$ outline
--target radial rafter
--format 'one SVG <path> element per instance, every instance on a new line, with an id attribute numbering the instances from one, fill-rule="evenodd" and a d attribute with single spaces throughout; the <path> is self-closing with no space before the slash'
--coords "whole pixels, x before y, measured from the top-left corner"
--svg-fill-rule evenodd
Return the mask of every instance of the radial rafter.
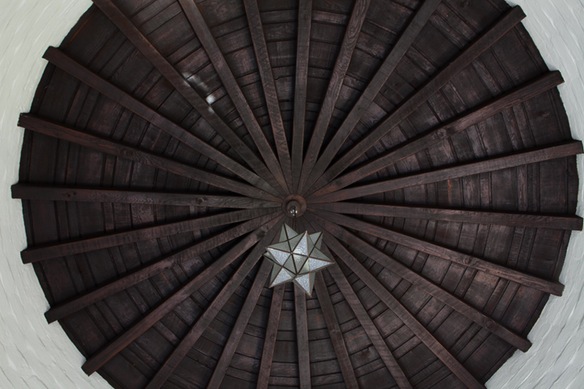
<path id="1" fill-rule="evenodd" d="M 526 351 L 531 347 L 531 343 L 526 339 L 514 333 L 481 312 L 471 306 L 458 297 L 453 295 L 402 264 L 398 261 L 369 244 L 355 235 L 332 223 L 323 220 L 319 220 L 328 232 L 333 235 L 338 239 L 348 244 L 353 248 L 385 267 L 391 270 L 391 272 L 426 292 L 433 297 L 446 304 L 465 317 L 486 329 L 520 350 Z M 353 271 L 362 278 L 370 276 L 354 258 L 344 257 L 343 259 Z M 333 241 L 339 255 L 338 240 Z"/>
<path id="2" fill-rule="evenodd" d="M 578 141 L 573 141 L 563 144 L 514 154 L 507 156 L 497 157 L 477 162 L 468 163 L 452 167 L 448 167 L 404 177 L 399 177 L 341 190 L 313 198 L 312 201 L 316 203 L 336 202 L 370 195 L 383 193 L 415 186 L 422 185 L 469 176 L 496 171 L 568 157 L 574 156 L 582 153 L 582 143 Z"/>
<path id="3" fill-rule="evenodd" d="M 173 310 L 179 304 L 217 275 L 258 242 L 277 221 L 275 218 L 271 223 L 267 223 L 242 239 L 231 249 L 223 255 L 162 303 L 133 326 L 118 337 L 98 352 L 87 359 L 83 366 L 83 370 L 88 374 L 93 373 L 118 354 L 143 334 L 157 322 Z"/>
<path id="4" fill-rule="evenodd" d="M 417 91 L 405 101 L 381 123 L 374 129 L 368 132 L 366 136 L 353 147 L 328 169 L 330 163 L 337 154 L 349 134 L 336 134 L 328 145 L 317 162 L 311 176 L 311 181 L 306 186 L 313 184 L 326 170 L 329 177 L 335 177 L 351 165 L 358 157 L 362 155 L 403 120 L 413 113 L 416 109 L 424 103 L 458 73 L 473 62 L 476 58 L 494 45 L 510 30 L 520 23 L 525 15 L 519 7 L 514 7 L 493 26 L 436 75 L 424 86 Z"/>
<path id="5" fill-rule="evenodd" d="M 298 285 L 294 284 L 294 298 L 296 333 L 296 337 L 298 360 L 299 388 L 304 389 L 311 389 L 311 372 L 310 355 L 308 333 L 307 310 L 306 293 Z"/>
<path id="6" fill-rule="evenodd" d="M 561 283 L 542 279 L 531 275 L 496 264 L 474 256 L 462 253 L 446 247 L 394 231 L 388 228 L 376 226 L 351 217 L 330 213 L 318 213 L 328 220 L 343 226 L 365 232 L 370 235 L 420 251 L 430 255 L 434 255 L 462 266 L 475 269 L 497 277 L 503 278 L 516 283 L 558 296 L 562 294 L 564 287 Z M 331 222 L 330 228 L 335 228 Z"/>
<path id="7" fill-rule="evenodd" d="M 281 187 L 285 184 L 285 180 L 276 158 L 263 133 L 254 131 L 254 127 L 247 127 L 250 133 L 267 165 L 262 162 L 255 154 L 221 118 L 212 108 L 172 65 L 150 42 L 114 4 L 111 0 L 92 0 L 134 45 L 158 70 L 174 87 L 197 111 L 216 132 L 252 167 L 254 171 L 269 182 L 273 182 L 270 176 L 275 177 Z"/>
<path id="8" fill-rule="evenodd" d="M 184 144 L 192 150 L 205 156 L 221 165 L 252 185 L 256 186 L 262 190 L 275 195 L 280 194 L 260 177 L 192 133 L 176 124 L 114 85 L 72 59 L 58 49 L 48 48 L 43 57 L 53 64 L 122 106 L 138 115 L 156 127 Z"/>
<path id="9" fill-rule="evenodd" d="M 254 248 L 220 292 L 193 325 L 187 334 L 173 351 L 146 387 L 148 389 L 156 389 L 162 387 L 183 359 L 209 326 L 246 277 L 256 265 L 264 253 L 264 247 L 272 242 L 278 230 L 277 226 L 271 229 Z M 265 260 L 260 267 L 232 332 L 232 336 L 228 339 L 222 355 L 233 354 L 240 340 L 231 338 L 241 336 L 256 303 L 260 293 L 267 281 L 270 269 L 269 263 Z M 215 372 L 224 373 L 230 362 L 222 357 L 215 368 Z M 222 376 L 214 373 L 207 387 L 211 388 L 220 386 Z"/>
<path id="10" fill-rule="evenodd" d="M 216 215 L 200 217 L 184 221 L 176 222 L 113 233 L 65 242 L 27 248 L 21 254 L 24 263 L 32 263 L 65 256 L 89 252 L 156 238 L 160 238 L 176 234 L 231 224 L 274 213 L 273 209 L 254 209 L 250 210 L 234 211 Z"/>
<path id="11" fill-rule="evenodd" d="M 260 217 L 238 225 L 213 236 L 202 240 L 187 248 L 176 253 L 167 256 L 158 260 L 153 263 L 131 273 L 121 276 L 115 280 L 100 287 L 88 293 L 77 297 L 70 301 L 54 306 L 45 313 L 46 319 L 50 322 L 62 319 L 97 302 L 128 288 L 182 262 L 195 258 L 216 248 L 233 241 L 261 226 L 266 223 L 270 225 L 273 224 L 273 215 L 265 217 Z"/>
<path id="12" fill-rule="evenodd" d="M 323 103 L 318 116 L 303 164 L 300 180 L 299 192 L 303 194 L 306 182 L 311 174 L 331 119 L 347 71 L 363 24 L 370 4 L 370 0 L 357 0 L 354 5 L 333 71 Z"/>
<path id="13" fill-rule="evenodd" d="M 333 237 L 328 235 L 327 242 L 332 251 L 336 253 L 336 258 L 349 266 L 373 292 L 377 295 L 379 299 L 399 317 L 402 321 L 434 354 L 439 359 L 469 388 L 485 388 L 418 320 L 374 277 L 362 266 L 342 244 Z M 339 272 L 341 270 L 335 267 L 333 271 Z"/>
<path id="14" fill-rule="evenodd" d="M 243 0 L 248 21 L 250 32 L 258 66 L 267 107 L 272 129 L 277 152 L 281 168 L 287 182 L 288 190 L 292 192 L 292 174 L 289 148 L 279 103 L 278 95 L 264 33 L 257 0 Z"/>
<path id="15" fill-rule="evenodd" d="M 285 289 L 285 285 L 277 285 L 273 289 L 269 315 L 270 320 L 268 320 L 262 352 L 261 360 L 258 374 L 257 389 L 267 389 L 268 387 L 277 337 L 278 330 Z"/>
<path id="16" fill-rule="evenodd" d="M 277 208 L 281 206 L 280 202 L 262 200 L 239 196 L 222 196 L 207 194 L 203 194 L 168 192 L 158 192 L 150 190 L 128 190 L 113 188 L 109 188 L 66 186 L 55 186 L 24 184 L 14 184 L 12 188 L 12 198 L 31 200 L 77 202 L 86 202 L 138 204 L 219 208 L 251 209 L 260 208 Z"/>
<path id="17" fill-rule="evenodd" d="M 124 145 L 123 143 L 92 135 L 24 113 L 20 118 L 19 126 L 46 135 L 63 140 L 97 151 L 147 165 L 220 188 L 254 198 L 261 198 L 278 202 L 278 198 L 255 187 L 212 173 L 163 157 L 132 147 Z"/>
<path id="18" fill-rule="evenodd" d="M 346 202 L 336 202 L 334 203 L 310 204 L 313 209 L 337 213 L 359 215 L 376 216 L 396 218 L 405 218 L 454 222 L 493 225 L 501 225 L 513 227 L 538 228 L 544 228 L 566 230 L 582 230 L 582 218 L 575 216 L 551 215 L 531 213 L 496 212 L 473 210 L 424 207 L 409 205 L 397 205 L 362 203 Z"/>
<path id="19" fill-rule="evenodd" d="M 352 130 L 357 124 L 391 75 L 407 51 L 414 42 L 439 4 L 442 0 L 428 0 L 423 3 L 398 40 L 351 110 L 341 126 L 336 132 L 332 142 L 338 142 L 342 144 Z M 329 87 L 330 95 L 328 91 L 311 140 L 303 168 L 303 189 L 315 182 L 307 177 L 310 173 L 311 177 L 318 177 L 327 166 L 315 166 L 333 110 L 350 58 L 357 40 L 356 35 L 350 24 L 347 30 L 335 69 L 336 72 L 342 72 L 342 76 L 334 73 Z M 325 153 L 336 154 L 339 149 L 331 148 L 330 143 L 323 154 L 323 158 L 328 158 Z M 354 19 L 356 23 L 363 23 L 364 13 Z"/>
<path id="20" fill-rule="evenodd" d="M 362 166 L 334 179 L 335 172 L 326 172 L 313 188 L 321 188 L 314 192 L 312 196 L 320 196 L 341 189 L 390 166 L 394 165 L 405 158 L 413 155 L 425 149 L 430 149 L 436 146 L 438 142 L 442 142 L 456 134 L 461 132 L 478 123 L 506 109 L 529 100 L 555 87 L 563 82 L 563 78 L 559 72 L 550 72 L 508 93 L 502 95 L 485 104 L 458 117 L 446 124 L 441 125 L 425 134 L 393 150 L 378 158 L 368 162 Z M 330 182 L 323 187 L 323 182 Z"/>

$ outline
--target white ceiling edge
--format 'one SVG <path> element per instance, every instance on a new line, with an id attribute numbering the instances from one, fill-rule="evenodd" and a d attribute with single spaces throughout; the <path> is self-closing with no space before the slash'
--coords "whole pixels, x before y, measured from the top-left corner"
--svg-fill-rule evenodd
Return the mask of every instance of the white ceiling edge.
<path id="1" fill-rule="evenodd" d="M 47 324 L 42 314 L 48 307 L 31 265 L 22 265 L 19 252 L 26 246 L 20 201 L 10 199 L 10 186 L 18 181 L 18 168 L 23 131 L 16 127 L 19 112 L 27 112 L 46 62 L 40 58 L 49 45 L 57 46 L 90 4 L 90 0 L 0 0 L 0 128 L 0 388 L 109 388 L 108 384 L 96 374 L 88 377 L 80 370 L 84 360 L 57 323 Z M 584 319 L 584 305 L 578 301 L 584 290 L 584 233 L 573 233 L 561 281 L 567 285 L 562 298 L 551 297 L 541 317 L 528 337 L 534 344 L 527 353 L 517 352 L 493 377 L 487 384 L 488 388 L 514 389 L 581 388 L 584 384 L 584 371 L 582 365 L 584 358 L 584 333 L 580 326 Z M 528 15 L 525 24 L 551 69 L 560 69 L 567 82 L 559 88 L 570 119 L 574 139 L 584 139 L 584 30 L 584 0 L 515 0 Z M 578 214 L 582 215 L 584 199 L 581 179 Z M 579 171 L 584 172 L 583 159 L 578 158 Z"/>

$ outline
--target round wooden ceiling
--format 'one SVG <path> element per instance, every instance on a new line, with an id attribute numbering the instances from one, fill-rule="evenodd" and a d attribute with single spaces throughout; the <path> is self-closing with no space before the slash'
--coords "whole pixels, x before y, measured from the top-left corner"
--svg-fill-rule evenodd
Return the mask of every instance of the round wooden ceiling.
<path id="1" fill-rule="evenodd" d="M 531 346 L 527 336 L 550 294 L 561 295 L 563 287 L 558 280 L 571 231 L 583 227 L 575 213 L 578 180 L 575 159 L 583 146 L 573 140 L 556 86 L 563 81 L 559 73 L 549 71 L 520 22 L 524 14 L 499 0 L 342 0 L 236 0 L 96 0 L 59 48 L 49 48 L 44 56 L 49 62 L 29 114 L 21 115 L 20 125 L 27 129 L 22 153 L 20 183 L 13 187 L 13 197 L 22 199 L 29 246 L 22 254 L 24 263 L 32 263 L 51 307 L 46 315 L 49 322 L 58 321 L 88 361 L 82 367 L 89 374 L 97 371 L 116 388 L 262 387 L 319 387 L 440 388 L 481 387 L 517 348 L 524 352 Z M 261 256 L 285 222 L 298 231 L 324 232 L 324 250 L 337 263 L 318 273 L 311 298 L 290 284 L 267 288 L 271 264 Z"/>

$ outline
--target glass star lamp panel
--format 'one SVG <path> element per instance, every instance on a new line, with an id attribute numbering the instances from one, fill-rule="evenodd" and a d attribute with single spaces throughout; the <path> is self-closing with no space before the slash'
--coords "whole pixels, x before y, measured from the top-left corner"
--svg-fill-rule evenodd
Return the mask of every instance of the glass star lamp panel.
<path id="1" fill-rule="evenodd" d="M 334 262 L 321 251 L 322 234 L 320 232 L 312 234 L 307 232 L 299 233 L 294 230 L 288 225 L 284 224 L 281 230 L 279 242 L 266 248 L 266 253 L 263 255 L 273 263 L 273 267 L 270 279 L 270 287 L 282 284 L 288 282 L 293 282 L 301 288 L 310 296 L 313 289 L 316 271 L 321 270 Z"/>

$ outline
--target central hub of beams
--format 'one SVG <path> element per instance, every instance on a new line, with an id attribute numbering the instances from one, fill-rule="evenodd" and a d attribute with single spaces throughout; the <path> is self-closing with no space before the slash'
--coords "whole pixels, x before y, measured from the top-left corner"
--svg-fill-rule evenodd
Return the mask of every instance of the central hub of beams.
<path id="1" fill-rule="evenodd" d="M 286 198 L 283 202 L 283 210 L 287 217 L 296 218 L 302 216 L 306 210 L 306 201 L 302 196 L 298 195 L 291 195 Z"/>

